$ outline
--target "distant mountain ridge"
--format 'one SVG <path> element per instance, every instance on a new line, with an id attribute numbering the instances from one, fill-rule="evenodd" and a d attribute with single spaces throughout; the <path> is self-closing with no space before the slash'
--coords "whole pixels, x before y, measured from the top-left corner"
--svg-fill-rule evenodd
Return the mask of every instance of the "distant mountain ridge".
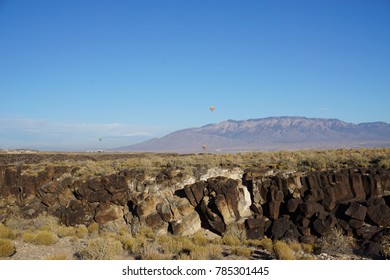
<path id="1" fill-rule="evenodd" d="M 147 152 L 170 152 L 187 153 L 203 151 L 201 145 L 207 145 L 207 152 L 231 152 L 260 150 L 301 149 L 345 148 L 368 147 L 390 147 L 390 124 L 383 122 L 377 122 L 354 124 L 335 119 L 310 118 L 302 117 L 287 117 L 273 117 L 243 120 L 229 120 L 215 124 L 209 124 L 201 127 L 178 130 L 160 138 L 156 138 L 137 144 L 116 149 L 122 151 Z"/>

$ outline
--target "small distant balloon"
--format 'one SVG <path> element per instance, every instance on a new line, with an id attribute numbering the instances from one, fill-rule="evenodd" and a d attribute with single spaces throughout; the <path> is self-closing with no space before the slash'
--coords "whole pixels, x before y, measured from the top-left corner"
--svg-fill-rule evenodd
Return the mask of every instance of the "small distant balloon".
<path id="1" fill-rule="evenodd" d="M 210 106 L 210 109 L 213 113 L 215 109 L 215 106 Z"/>
<path id="2" fill-rule="evenodd" d="M 202 149 L 205 150 L 207 150 L 207 145 L 205 143 L 203 146 L 202 144 Z"/>
<path id="3" fill-rule="evenodd" d="M 101 142 L 103 138 L 101 136 L 99 139 L 100 143 Z"/>

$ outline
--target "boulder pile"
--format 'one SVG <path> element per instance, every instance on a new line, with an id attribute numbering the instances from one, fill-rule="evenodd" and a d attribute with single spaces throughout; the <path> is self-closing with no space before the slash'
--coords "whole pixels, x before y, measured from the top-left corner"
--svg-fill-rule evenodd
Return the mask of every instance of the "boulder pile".
<path id="1" fill-rule="evenodd" d="M 93 222 L 103 224 L 113 221 L 120 221 L 127 224 L 134 231 L 144 226 L 152 227 L 156 232 L 170 232 L 177 235 L 190 235 L 203 228 L 223 236 L 233 225 L 245 231 L 248 238 L 258 239 L 267 236 L 273 239 L 290 239 L 313 243 L 316 238 L 326 235 L 333 228 L 338 228 L 346 234 L 353 236 L 368 248 L 374 248 L 381 236 L 389 234 L 390 220 L 390 170 L 362 168 L 301 173 L 297 172 L 276 172 L 271 169 L 239 171 L 231 172 L 232 176 L 225 170 L 218 177 L 215 170 L 209 174 L 214 177 L 203 176 L 200 180 L 185 177 L 179 169 L 162 170 L 157 176 L 148 176 L 141 170 L 124 170 L 116 174 L 97 176 L 85 180 L 75 175 L 77 168 L 66 166 L 50 166 L 36 175 L 29 174 L 24 166 L 0 166 L 0 221 L 15 212 L 24 216 L 32 218 L 42 213 L 57 216 L 64 225 L 89 224 Z"/>

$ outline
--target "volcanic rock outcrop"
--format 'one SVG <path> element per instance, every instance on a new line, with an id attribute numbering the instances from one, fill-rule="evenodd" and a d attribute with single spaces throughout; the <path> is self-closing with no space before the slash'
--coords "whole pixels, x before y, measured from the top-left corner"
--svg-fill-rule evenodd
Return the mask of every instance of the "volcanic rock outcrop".
<path id="1" fill-rule="evenodd" d="M 142 227 L 147 226 L 161 233 L 170 232 L 177 235 L 190 235 L 203 228 L 223 236 L 231 226 L 236 226 L 244 230 L 249 238 L 262 238 L 266 236 L 276 239 L 292 239 L 304 242 L 310 242 L 326 234 L 333 228 L 338 228 L 360 240 L 364 247 L 373 248 L 381 235 L 388 234 L 390 223 L 390 170 L 361 168 L 340 170 L 330 170 L 305 173 L 293 172 L 277 172 L 269 169 L 243 171 L 237 168 L 233 170 L 210 170 L 199 179 L 184 177 L 180 169 L 164 169 L 156 176 L 147 175 L 141 170 L 124 170 L 115 174 L 84 179 L 75 175 L 77 169 L 66 166 L 50 166 L 36 175 L 29 175 L 24 166 L 0 166 L 0 220 L 6 219 L 9 215 L 17 213 L 26 217 L 35 217 L 43 212 L 58 217 L 64 225 L 88 224 L 94 222 L 104 224 L 114 220 L 128 224 L 130 229 L 135 232 Z"/>

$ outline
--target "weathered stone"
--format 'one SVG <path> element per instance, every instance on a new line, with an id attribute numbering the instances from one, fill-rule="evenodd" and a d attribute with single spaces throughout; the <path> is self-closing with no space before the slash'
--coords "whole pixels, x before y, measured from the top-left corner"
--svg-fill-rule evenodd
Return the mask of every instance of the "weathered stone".
<path id="1" fill-rule="evenodd" d="M 372 222 L 376 225 L 381 226 L 390 226 L 390 207 L 389 207 L 385 204 L 385 200 L 382 198 L 377 198 L 373 197 L 368 200 L 368 204 L 367 215 Z"/>
<path id="2" fill-rule="evenodd" d="M 296 211 L 301 203 L 303 203 L 303 202 L 301 198 L 291 198 L 293 199 L 289 199 L 287 203 L 287 208 L 288 212 L 292 213 L 296 212 Z"/>
<path id="3" fill-rule="evenodd" d="M 358 229 L 362 227 L 364 223 L 362 222 L 364 221 L 353 219 L 352 218 L 349 222 L 349 226 L 350 224 L 351 228 L 356 229 Z"/>
<path id="4" fill-rule="evenodd" d="M 379 260 L 384 259 L 384 258 L 382 254 L 382 247 L 380 243 L 378 242 L 371 242 L 364 244 L 364 245 L 361 250 L 362 251 L 361 255 L 362 254 L 374 260 Z"/>
<path id="5" fill-rule="evenodd" d="M 95 221 L 99 224 L 104 224 L 110 221 L 112 221 L 123 217 L 124 214 L 122 209 L 118 206 L 110 203 L 100 203 L 96 209 L 96 213 L 94 217 Z"/>
<path id="6" fill-rule="evenodd" d="M 145 217 L 155 212 L 156 208 L 156 198 L 152 196 L 148 196 L 145 200 L 138 205 L 136 207 L 136 212 L 139 218 L 140 217 Z"/>
<path id="7" fill-rule="evenodd" d="M 226 231 L 226 225 L 223 220 L 221 216 L 217 213 L 213 211 L 215 211 L 215 207 L 212 206 L 216 204 L 214 203 L 214 199 L 210 199 L 206 195 L 200 204 L 199 211 L 200 217 L 202 221 L 202 226 L 207 229 L 211 230 L 211 231 L 221 235 Z"/>
<path id="8" fill-rule="evenodd" d="M 278 240 L 285 236 L 285 235 L 292 225 L 292 221 L 286 218 L 285 216 L 274 221 L 272 225 L 271 232 L 272 236 L 271 236 L 273 240 Z"/>
<path id="9" fill-rule="evenodd" d="M 156 205 L 157 212 L 158 212 L 160 216 L 163 221 L 168 222 L 172 219 L 172 213 L 169 205 L 165 203 L 160 203 Z"/>
<path id="10" fill-rule="evenodd" d="M 307 218 L 311 218 L 314 214 L 319 214 L 319 213 L 324 211 L 324 207 L 320 204 L 314 201 L 306 201 L 300 205 L 302 214 Z"/>
<path id="11" fill-rule="evenodd" d="M 184 236 L 193 234 L 201 229 L 201 221 L 199 216 L 196 211 L 193 211 L 193 213 L 184 217 L 180 220 L 175 221 L 177 220 L 171 222 L 170 225 L 172 232 L 175 235 L 184 235 Z"/>
<path id="12" fill-rule="evenodd" d="M 189 186 L 186 186 L 184 189 L 186 196 L 189 200 L 191 204 L 195 207 L 200 203 L 203 198 L 205 194 L 204 193 L 205 188 L 207 188 L 207 183 L 203 181 L 199 181 Z"/>
<path id="13" fill-rule="evenodd" d="M 364 200 L 366 197 L 366 195 L 363 183 L 361 174 L 351 174 L 350 176 L 351 188 L 354 195 L 354 199 L 359 200 Z"/>
<path id="14" fill-rule="evenodd" d="M 349 207 L 345 213 L 345 215 L 357 220 L 364 221 L 367 211 L 367 207 L 366 207 L 361 204 L 356 202 L 352 202 Z"/>
<path id="15" fill-rule="evenodd" d="M 145 218 L 145 222 L 147 226 L 152 228 L 156 228 L 160 227 L 164 225 L 164 222 L 161 217 L 159 213 L 157 212 L 156 212 L 149 215 Z"/>
<path id="16" fill-rule="evenodd" d="M 356 233 L 358 237 L 364 240 L 371 240 L 380 230 L 381 229 L 375 226 L 365 225 L 364 226 L 358 229 L 357 229 Z"/>

